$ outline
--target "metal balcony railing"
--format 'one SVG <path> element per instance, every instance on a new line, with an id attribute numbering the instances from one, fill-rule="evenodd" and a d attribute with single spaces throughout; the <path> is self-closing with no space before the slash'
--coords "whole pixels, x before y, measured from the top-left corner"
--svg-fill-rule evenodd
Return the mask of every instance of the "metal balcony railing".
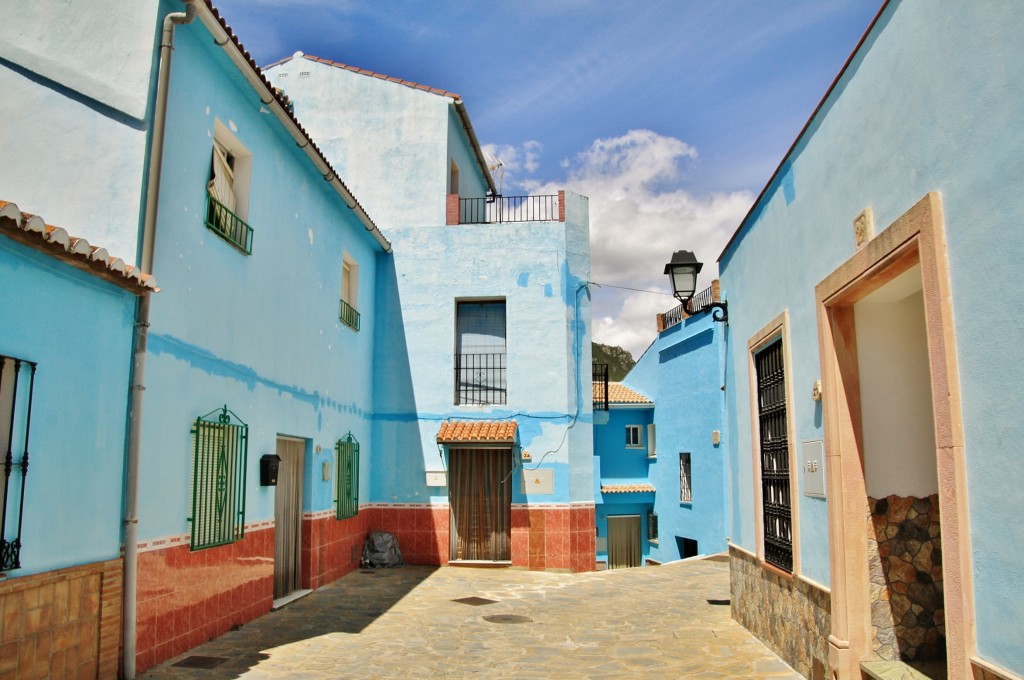
<path id="1" fill-rule="evenodd" d="M 251 255 L 253 230 L 245 221 L 209 194 L 207 195 L 206 226 L 219 235 L 245 254 Z"/>
<path id="2" fill-rule="evenodd" d="M 503 223 L 541 221 L 559 221 L 559 195 L 519 196 L 498 196 L 480 198 L 459 198 L 459 224 Z"/>
<path id="3" fill-rule="evenodd" d="M 686 310 L 683 309 L 683 305 L 678 305 L 664 315 L 664 329 L 667 329 L 682 322 L 682 320 L 690 316 L 695 309 L 700 309 L 715 301 L 713 291 L 713 285 L 709 287 L 691 297 L 686 306 Z"/>
<path id="4" fill-rule="evenodd" d="M 455 354 L 455 366 L 456 404 L 507 404 L 506 361 L 506 353 L 484 354 Z"/>
<path id="5" fill-rule="evenodd" d="M 594 362 L 592 371 L 593 379 L 593 411 L 603 410 L 605 411 L 609 410 L 609 391 L 608 387 L 609 369 L 609 364 Z"/>
<path id="6" fill-rule="evenodd" d="M 344 300 L 340 300 L 340 313 L 339 317 L 341 322 L 358 331 L 360 330 L 360 325 L 361 315 L 357 310 Z"/>

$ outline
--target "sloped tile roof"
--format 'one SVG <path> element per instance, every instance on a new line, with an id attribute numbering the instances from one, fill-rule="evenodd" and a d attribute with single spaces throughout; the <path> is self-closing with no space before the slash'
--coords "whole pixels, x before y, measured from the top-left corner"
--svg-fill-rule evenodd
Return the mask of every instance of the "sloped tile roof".
<path id="1" fill-rule="evenodd" d="M 43 252 L 72 266 L 103 278 L 138 294 L 158 291 L 156 280 L 152 275 L 143 273 L 140 269 L 124 262 L 121 258 L 110 255 L 106 249 L 92 245 L 86 239 L 73 236 L 62 228 L 46 224 L 41 217 L 21 211 L 15 203 L 0 200 L 0 233 L 33 249 Z"/>
<path id="2" fill-rule="evenodd" d="M 653 404 L 653 402 L 645 396 L 638 392 L 618 382 L 608 382 L 608 400 L 609 404 Z M 601 385 L 594 383 L 594 399 L 601 399 L 602 395 L 600 393 Z"/>
<path id="3" fill-rule="evenodd" d="M 638 483 L 634 484 L 601 484 L 601 493 L 634 493 L 655 492 L 655 487 L 649 483 Z"/>
<path id="4" fill-rule="evenodd" d="M 437 442 L 442 444 L 463 443 L 514 443 L 517 431 L 517 423 L 513 421 L 448 421 L 443 423 L 437 437 Z"/>

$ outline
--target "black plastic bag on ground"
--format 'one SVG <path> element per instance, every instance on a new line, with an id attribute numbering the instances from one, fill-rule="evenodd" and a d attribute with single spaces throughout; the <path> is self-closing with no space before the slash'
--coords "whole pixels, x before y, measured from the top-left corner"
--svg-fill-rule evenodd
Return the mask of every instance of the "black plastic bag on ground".
<path id="1" fill-rule="evenodd" d="M 371 532 L 364 543 L 361 561 L 361 567 L 390 567 L 401 566 L 403 563 L 397 540 L 392 534 L 385 532 Z"/>

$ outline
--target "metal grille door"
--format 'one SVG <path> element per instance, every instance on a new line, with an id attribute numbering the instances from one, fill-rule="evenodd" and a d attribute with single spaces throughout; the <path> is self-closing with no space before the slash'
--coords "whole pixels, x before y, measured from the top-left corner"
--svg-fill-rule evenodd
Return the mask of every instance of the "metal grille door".
<path id="1" fill-rule="evenodd" d="M 788 444 L 783 345 L 781 337 L 755 356 L 757 382 L 764 544 L 765 561 L 787 571 L 792 571 L 792 530 L 789 449 Z"/>

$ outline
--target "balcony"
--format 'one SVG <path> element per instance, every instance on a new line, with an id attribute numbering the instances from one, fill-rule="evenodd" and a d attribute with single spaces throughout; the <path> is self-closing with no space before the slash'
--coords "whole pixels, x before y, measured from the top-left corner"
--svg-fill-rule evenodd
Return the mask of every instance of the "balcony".
<path id="1" fill-rule="evenodd" d="M 593 390 L 593 411 L 609 411 L 609 391 L 608 387 L 609 369 L 609 364 L 594 362 L 592 370 Z"/>
<path id="2" fill-rule="evenodd" d="M 658 333 L 662 332 L 681 323 L 685 319 L 692 315 L 692 310 L 701 308 L 713 302 L 721 302 L 720 287 L 719 282 L 716 278 L 711 286 L 696 294 L 689 300 L 685 310 L 680 304 L 668 312 L 658 315 Z"/>
<path id="3" fill-rule="evenodd" d="M 240 217 L 207 193 L 206 226 L 223 238 L 243 253 L 251 256 L 253 229 Z"/>
<path id="4" fill-rule="evenodd" d="M 357 310 L 344 300 L 340 300 L 340 313 L 339 317 L 340 321 L 356 331 L 360 331 L 360 323 L 361 315 Z"/>
<path id="5" fill-rule="evenodd" d="M 479 198 L 461 198 L 456 194 L 448 194 L 447 213 L 447 224 L 490 224 L 553 221 L 565 222 L 565 206 L 564 191 L 554 195 L 522 196 L 491 196 Z"/>

